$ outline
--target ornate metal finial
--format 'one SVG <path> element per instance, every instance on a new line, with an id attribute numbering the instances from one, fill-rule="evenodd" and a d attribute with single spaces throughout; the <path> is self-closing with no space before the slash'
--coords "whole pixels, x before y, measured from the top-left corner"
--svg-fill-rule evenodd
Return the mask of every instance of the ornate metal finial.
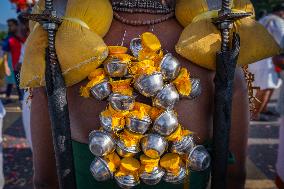
<path id="1" fill-rule="evenodd" d="M 230 0 L 223 0 L 222 3 L 222 7 L 220 11 L 219 10 L 219 15 L 217 18 L 213 19 L 213 23 L 214 23 L 217 25 L 221 32 L 222 40 L 222 45 L 221 50 L 222 52 L 226 52 L 229 50 L 230 36 L 230 31 L 232 28 L 235 21 L 243 18 L 248 17 L 252 15 L 252 13 L 233 13 L 230 6 Z"/>

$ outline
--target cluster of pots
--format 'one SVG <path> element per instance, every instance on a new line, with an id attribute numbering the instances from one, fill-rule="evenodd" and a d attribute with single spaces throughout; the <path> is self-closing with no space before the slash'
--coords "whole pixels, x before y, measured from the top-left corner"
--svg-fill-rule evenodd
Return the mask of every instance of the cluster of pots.
<path id="1" fill-rule="evenodd" d="M 190 94 L 186 96 L 180 94 L 172 82 L 180 73 L 181 66 L 178 60 L 172 54 L 168 53 L 163 58 L 159 66 L 159 71 L 149 74 L 142 74 L 136 77 L 133 84 L 134 88 L 141 94 L 146 97 L 152 98 L 153 106 L 162 110 L 162 113 L 153 120 L 147 115 L 141 119 L 134 116 L 125 116 L 125 126 L 116 128 L 112 126 L 113 121 L 111 116 L 100 115 L 100 124 L 103 129 L 92 131 L 89 136 L 89 149 L 95 155 L 95 159 L 91 165 L 90 169 L 94 177 L 98 181 L 106 181 L 114 178 L 119 186 L 123 188 L 130 188 L 139 184 L 141 179 L 145 184 L 152 185 L 158 184 L 162 180 L 172 183 L 181 183 L 185 179 L 189 169 L 193 171 L 202 171 L 206 169 L 210 166 L 210 156 L 205 148 L 200 145 L 195 145 L 192 134 L 188 134 L 175 141 L 170 141 L 166 138 L 174 133 L 180 127 L 176 113 L 174 109 L 175 104 L 182 98 L 193 99 L 200 95 L 201 91 L 200 79 L 192 78 L 187 82 L 191 82 L 192 89 Z M 135 176 L 130 174 L 122 176 L 117 176 L 110 168 L 104 157 L 112 153 L 117 153 L 120 157 L 125 158 L 132 157 L 136 158 L 143 154 L 150 158 L 157 159 L 168 153 L 174 153 L 182 156 L 185 163 L 180 164 L 179 170 L 178 174 L 174 174 L 169 170 L 162 168 L 159 164 L 153 168 L 152 172 L 140 171 L 138 180 Z M 131 111 L 135 103 L 135 96 L 126 95 L 118 93 L 113 93 L 111 87 L 109 80 L 105 80 L 91 88 L 90 92 L 95 99 L 102 100 L 107 99 L 111 108 L 115 111 L 121 112 L 126 111 Z M 111 57 L 104 62 L 104 69 L 110 78 L 126 78 L 131 77 L 128 71 L 128 64 L 122 63 L 120 59 Z M 118 135 L 124 132 L 141 136 L 136 143 L 130 146 L 125 143 Z M 131 41 L 130 48 L 134 56 L 137 57 L 142 47 L 140 38 L 136 38 Z"/>

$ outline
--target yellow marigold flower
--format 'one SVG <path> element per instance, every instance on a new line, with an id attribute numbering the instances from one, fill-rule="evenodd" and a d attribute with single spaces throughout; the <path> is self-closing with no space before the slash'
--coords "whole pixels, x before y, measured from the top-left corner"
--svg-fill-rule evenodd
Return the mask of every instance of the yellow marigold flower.
<path id="1" fill-rule="evenodd" d="M 161 49 L 161 44 L 158 38 L 154 34 L 149 32 L 146 32 L 141 35 L 141 39 L 143 48 L 148 49 L 151 51 L 157 51 Z"/>
<path id="2" fill-rule="evenodd" d="M 190 74 L 186 68 L 182 68 L 178 76 L 173 82 L 173 83 L 176 87 L 178 91 L 181 95 L 188 96 L 191 92 L 192 87 L 191 84 L 190 78 Z"/>
<path id="3" fill-rule="evenodd" d="M 104 157 L 105 162 L 106 161 L 111 172 L 115 172 L 116 170 L 120 165 L 120 157 L 114 152 L 110 154 L 109 154 Z"/>
<path id="4" fill-rule="evenodd" d="M 122 61 L 122 63 L 128 63 L 132 61 L 135 61 L 136 59 L 136 58 L 128 54 L 112 54 L 114 55 L 110 55 L 110 57 L 115 57 Z"/>
<path id="5" fill-rule="evenodd" d="M 119 93 L 125 95 L 132 96 L 133 92 L 133 88 L 131 86 L 132 79 L 126 79 L 124 80 L 110 81 L 110 83 L 112 87 L 112 91 L 115 93 Z"/>
<path id="6" fill-rule="evenodd" d="M 159 166 L 159 164 L 160 158 L 155 158 L 157 159 L 150 158 L 147 156 L 143 154 L 143 155 L 140 156 L 141 168 L 141 172 L 145 172 L 144 171 L 148 173 L 151 173 L 154 169 L 154 168 Z"/>
<path id="7" fill-rule="evenodd" d="M 127 53 L 128 50 L 129 49 L 123 46 L 108 46 L 109 53 L 110 55 L 117 54 L 123 54 Z"/>
<path id="8" fill-rule="evenodd" d="M 178 175 L 178 174 L 180 170 L 181 159 L 179 155 L 174 153 L 167 153 L 169 154 L 165 154 L 161 159 L 160 162 L 160 166 L 167 170 L 172 172 L 173 174 Z"/>
<path id="9" fill-rule="evenodd" d="M 145 74 L 149 75 L 155 72 L 156 70 L 157 72 L 157 67 L 156 69 L 154 61 L 150 60 L 142 60 L 144 61 L 136 62 L 132 63 L 132 67 L 131 65 L 130 70 L 131 74 L 136 75 L 140 75 Z"/>

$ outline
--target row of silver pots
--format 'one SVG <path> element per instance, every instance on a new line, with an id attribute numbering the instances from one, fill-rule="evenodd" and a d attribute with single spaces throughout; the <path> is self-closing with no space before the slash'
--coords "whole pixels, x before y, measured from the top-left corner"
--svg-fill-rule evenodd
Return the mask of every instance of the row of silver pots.
<path id="1" fill-rule="evenodd" d="M 170 105 L 171 107 L 179 100 L 179 95 L 175 88 L 172 84 L 165 85 L 164 80 L 169 82 L 176 78 L 180 71 L 180 64 L 176 58 L 171 55 L 173 54 L 167 53 L 161 62 L 161 68 L 160 72 L 155 72 L 149 75 L 141 75 L 135 80 L 134 87 L 143 95 L 147 97 L 153 97 L 157 95 L 156 99 L 157 105 L 163 108 L 168 108 Z M 106 71 L 110 77 L 125 77 L 129 74 L 127 73 L 128 65 L 123 63 L 118 58 L 110 57 L 105 61 L 104 66 Z M 98 100 L 102 100 L 108 97 L 111 93 L 111 87 L 108 81 L 106 80 L 94 86 L 91 90 L 91 94 Z M 185 97 L 193 99 L 200 95 L 201 91 L 200 80 L 194 78 L 190 81 L 192 84 L 192 91 L 190 95 Z"/>
<path id="2" fill-rule="evenodd" d="M 158 158 L 156 157 L 152 157 L 146 152 L 151 149 L 156 151 L 160 156 L 167 150 L 168 144 L 164 137 L 168 136 L 176 130 L 178 126 L 178 122 L 175 112 L 167 110 L 160 115 L 155 121 L 153 125 L 153 131 L 157 133 L 156 135 L 152 133 L 147 135 L 141 140 L 141 144 L 143 152 L 148 156 L 152 158 Z M 183 154 L 189 153 L 194 147 L 194 141 L 192 135 L 185 135 L 181 140 L 176 142 L 172 142 L 170 146 L 170 151 L 174 153 Z M 135 118 L 128 117 L 126 120 L 126 129 L 134 133 L 145 134 L 151 124 L 150 118 L 147 118 L 147 120 L 140 120 Z M 120 156 L 124 157 L 128 157 L 136 155 L 141 151 L 139 146 L 126 147 L 122 141 L 118 140 L 116 143 L 117 145 L 116 150 Z M 102 128 L 106 131 L 112 134 L 112 123 L 111 119 L 106 120 L 103 116 L 100 116 Z M 195 170 L 199 169 L 195 165 Z"/>
<path id="3" fill-rule="evenodd" d="M 152 172 L 149 173 L 145 172 L 140 173 L 140 178 L 145 184 L 152 185 L 158 184 L 162 179 L 167 182 L 171 183 L 176 184 L 182 183 L 186 176 L 187 171 L 185 170 L 188 168 L 195 171 L 201 171 L 209 168 L 210 164 L 210 157 L 206 149 L 202 146 L 194 146 L 187 157 L 189 163 L 187 167 L 180 166 L 180 170 L 179 174 L 173 174 L 172 172 L 165 170 L 158 166 L 154 168 Z M 94 160 L 91 165 L 90 169 L 94 177 L 98 181 L 105 181 L 113 178 L 114 177 L 120 187 L 125 188 L 130 188 L 140 183 L 136 178 L 135 180 L 133 175 L 123 176 L 118 177 L 113 174 L 110 170 L 107 163 L 102 157 L 96 156 Z M 109 140 L 112 140 L 109 135 Z M 111 150 L 114 151 L 115 147 Z M 102 150 L 97 150 L 100 151 Z"/>
<path id="4" fill-rule="evenodd" d="M 115 176 L 113 172 L 111 172 L 106 161 L 102 158 L 100 157 L 95 157 L 95 158 L 91 165 L 90 170 L 94 178 L 99 182 L 101 182 L 109 180 L 114 178 L 119 186 L 122 188 L 128 189 L 138 185 L 140 184 L 140 180 L 138 180 L 132 175 L 119 176 Z M 180 165 L 180 169 L 178 174 L 174 174 L 170 171 L 165 170 L 160 167 L 155 167 L 152 172 L 148 173 L 149 172 L 143 172 L 139 174 L 139 177 L 143 182 L 144 183 L 148 185 L 155 185 L 159 183 L 162 179 L 166 182 L 174 184 L 178 184 L 183 183 L 187 175 L 186 167 Z"/>
<path id="5" fill-rule="evenodd" d="M 163 77 L 166 81 L 171 81 L 177 77 L 180 71 L 181 67 L 181 66 L 178 60 L 170 53 L 169 53 L 165 55 L 161 61 L 159 66 Z M 109 56 L 104 62 L 104 68 L 107 74 L 111 77 L 118 77 L 120 78 L 129 76 L 128 69 L 128 63 L 114 56 Z"/>
<path id="6" fill-rule="evenodd" d="M 166 84 L 164 85 L 161 73 L 157 72 L 150 75 L 142 75 L 135 81 L 134 86 L 139 92 L 145 96 L 150 97 L 154 97 L 153 101 L 153 105 L 159 108 L 164 109 L 173 109 L 175 104 L 179 101 L 180 95 L 172 83 Z M 92 87 L 90 91 L 93 97 L 99 100 L 102 100 L 108 98 L 110 104 L 115 110 L 120 111 L 131 110 L 134 104 L 135 100 L 135 96 L 124 95 L 117 93 L 112 93 L 111 86 L 108 80 L 104 80 L 104 81 Z M 191 79 L 192 89 L 190 95 L 186 97 L 189 99 L 193 99 L 201 94 L 201 87 L 200 80 L 195 78 Z"/>
<path id="7" fill-rule="evenodd" d="M 177 128 L 179 124 L 178 125 L 178 120 L 176 115 L 174 111 L 171 110 L 167 110 L 157 117 L 153 124 L 153 130 L 159 134 L 163 136 L 168 136 L 174 132 Z M 145 134 L 149 129 L 149 128 L 152 123 L 152 121 L 149 116 L 145 116 L 143 119 L 139 119 L 133 116 L 131 116 L 124 118 L 126 119 L 126 123 L 125 127 L 130 131 L 137 134 Z M 113 128 L 112 125 L 112 119 L 111 115 L 110 117 L 100 114 L 100 123 L 103 129 L 108 132 L 116 132 L 121 130 L 124 128 Z"/>
<path id="8" fill-rule="evenodd" d="M 110 134 L 104 131 L 94 131 L 90 133 L 89 143 L 89 147 L 91 152 L 97 157 L 102 157 L 115 151 L 122 157 L 131 157 L 137 155 L 141 150 L 139 144 L 130 147 L 126 147 L 122 141 L 114 139 Z M 201 171 L 208 168 L 210 164 L 210 157 L 206 150 L 203 146 L 195 146 L 193 139 L 191 135 L 186 135 L 181 141 L 172 143 L 170 149 L 171 152 L 176 153 L 181 155 L 188 154 L 188 158 L 189 162 L 188 166 L 195 171 Z M 144 154 L 151 158 L 158 158 L 162 156 L 166 152 L 168 148 L 168 143 L 165 138 L 157 134 L 150 133 L 143 137 L 141 141 L 141 147 Z M 157 157 L 156 155 L 152 155 L 148 153 L 151 150 L 157 152 Z"/>

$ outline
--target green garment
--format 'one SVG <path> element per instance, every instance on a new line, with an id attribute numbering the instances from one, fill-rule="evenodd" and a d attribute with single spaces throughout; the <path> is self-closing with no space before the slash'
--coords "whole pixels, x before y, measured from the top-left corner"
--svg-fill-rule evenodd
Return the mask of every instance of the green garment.
<path id="1" fill-rule="evenodd" d="M 87 144 L 83 144 L 75 141 L 73 141 L 73 150 L 75 166 L 76 173 L 77 189 L 121 189 L 117 185 L 114 180 L 103 182 L 97 182 L 93 177 L 89 169 L 91 164 L 94 159 L 94 157 L 90 151 Z M 187 183 L 178 185 L 168 184 L 170 183 L 160 182 L 159 184 L 154 186 L 150 186 L 142 184 L 134 188 L 141 189 L 205 189 L 209 180 L 210 174 L 210 169 L 202 172 L 191 172 L 190 177 Z"/>

